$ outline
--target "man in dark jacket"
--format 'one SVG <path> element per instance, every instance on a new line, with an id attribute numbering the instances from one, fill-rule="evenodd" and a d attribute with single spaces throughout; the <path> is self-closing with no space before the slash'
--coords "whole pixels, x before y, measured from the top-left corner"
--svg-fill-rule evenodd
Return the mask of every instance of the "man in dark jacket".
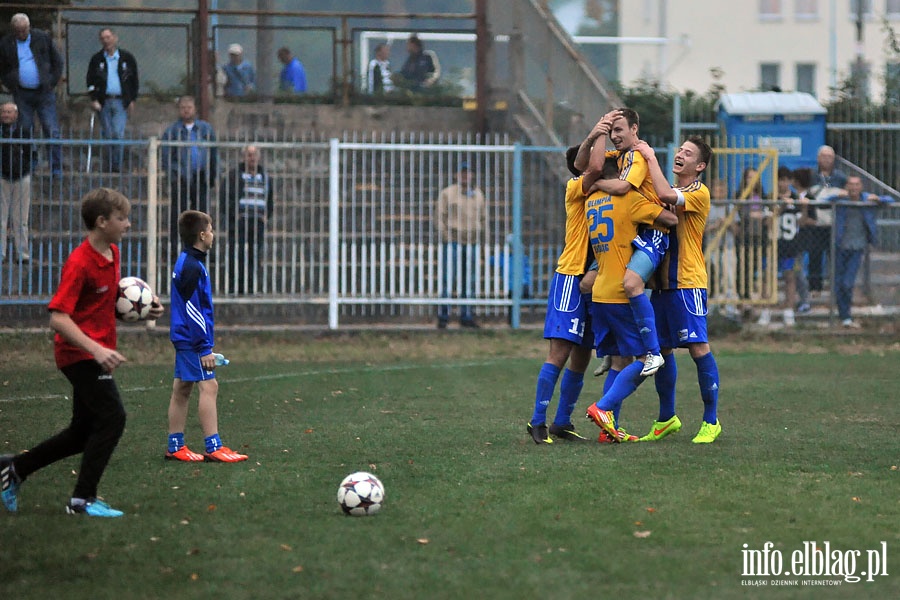
<path id="1" fill-rule="evenodd" d="M 19 125 L 27 132 L 33 130 L 35 112 L 40 120 L 45 136 L 55 139 L 60 139 L 60 130 L 56 109 L 56 99 L 54 90 L 61 77 L 63 69 L 63 59 L 48 33 L 37 29 L 31 29 L 29 17 L 23 13 L 17 13 L 11 18 L 12 32 L 0 39 L 0 79 L 11 94 L 19 110 Z M 48 149 L 48 161 L 52 173 L 60 176 L 62 168 L 61 145 L 50 145 Z"/>
<path id="2" fill-rule="evenodd" d="M 241 294 L 257 292 L 258 275 L 264 255 L 266 223 L 274 208 L 272 181 L 260 161 L 260 151 L 257 146 L 249 145 L 243 151 L 243 162 L 228 172 L 223 181 L 220 192 L 220 228 L 228 233 L 228 253 L 231 274 L 227 288 Z"/>
<path id="3" fill-rule="evenodd" d="M 408 56 L 400 72 L 400 84 L 414 91 L 421 91 L 432 86 L 439 78 L 441 73 L 440 64 L 435 53 L 429 50 L 424 50 L 423 43 L 418 36 L 412 34 L 407 41 Z"/>
<path id="4" fill-rule="evenodd" d="M 128 115 L 139 92 L 139 83 L 137 62 L 132 54 L 118 47 L 118 37 L 112 29 L 107 27 L 100 30 L 99 35 L 102 49 L 91 57 L 87 72 L 87 88 L 91 98 L 91 107 L 100 117 L 102 135 L 104 139 L 123 140 Z M 115 146 L 108 150 L 108 159 L 103 161 L 105 167 L 114 172 L 120 172 L 124 150 L 124 146 Z"/>
<path id="5" fill-rule="evenodd" d="M 31 144 L 19 141 L 30 137 L 17 124 L 18 110 L 14 103 L 9 102 L 0 106 L 0 260 L 5 260 L 7 248 L 7 218 L 11 217 L 12 230 L 19 262 L 29 262 L 29 215 L 31 199 L 31 177 L 32 149 Z"/>

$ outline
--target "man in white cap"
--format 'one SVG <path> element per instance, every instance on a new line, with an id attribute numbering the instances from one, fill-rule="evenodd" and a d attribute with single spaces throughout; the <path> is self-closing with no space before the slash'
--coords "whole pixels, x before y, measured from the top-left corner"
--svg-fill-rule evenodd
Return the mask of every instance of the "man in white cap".
<path id="1" fill-rule="evenodd" d="M 224 89 L 224 96 L 227 98 L 239 98 L 256 91 L 255 82 L 255 72 L 253 66 L 248 62 L 243 59 L 243 49 L 241 45 L 234 43 L 228 47 L 229 62 L 223 65 L 222 69 L 226 77 Z"/>

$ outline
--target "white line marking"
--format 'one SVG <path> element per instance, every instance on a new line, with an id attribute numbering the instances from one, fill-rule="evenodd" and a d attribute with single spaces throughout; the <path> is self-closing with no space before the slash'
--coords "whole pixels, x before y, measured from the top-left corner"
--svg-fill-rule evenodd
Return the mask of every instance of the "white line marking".
<path id="1" fill-rule="evenodd" d="M 427 365 L 405 365 L 369 366 L 310 370 L 297 372 L 263 375 L 248 377 L 229 378 L 224 382 L 231 383 L 239 383 L 276 380 L 312 376 L 335 374 L 344 374 L 358 372 L 385 372 L 418 369 L 468 368 L 495 364 L 509 360 L 508 358 L 485 360 L 474 362 L 450 363 L 439 363 Z M 50 394 L 46 395 L 23 396 L 6 398 L 0 398 L 0 403 L 9 403 L 25 401 L 70 399 L 68 395 L 61 394 Z M 162 389 L 162 386 L 141 386 L 137 387 L 119 388 L 123 395 L 136 392 L 143 392 Z"/>

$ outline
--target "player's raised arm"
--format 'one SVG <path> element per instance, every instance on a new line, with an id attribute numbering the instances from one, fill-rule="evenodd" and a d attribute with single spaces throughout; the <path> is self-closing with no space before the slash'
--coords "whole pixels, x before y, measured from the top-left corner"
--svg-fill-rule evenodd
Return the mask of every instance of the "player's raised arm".
<path id="1" fill-rule="evenodd" d="M 654 150 L 646 141 L 640 140 L 634 145 L 634 150 L 640 153 L 647 162 L 648 168 L 654 188 L 660 200 L 668 204 L 677 204 L 678 198 L 678 194 L 672 187 L 662 170 L 659 164 Z"/>

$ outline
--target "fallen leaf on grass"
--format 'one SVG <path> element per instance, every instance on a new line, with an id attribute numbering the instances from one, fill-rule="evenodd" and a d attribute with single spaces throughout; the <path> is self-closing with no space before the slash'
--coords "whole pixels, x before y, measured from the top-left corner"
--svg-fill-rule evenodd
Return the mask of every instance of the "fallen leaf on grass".
<path id="1" fill-rule="evenodd" d="M 310 434 L 313 433 L 314 430 L 312 428 L 308 428 L 304 430 L 305 435 L 306 434 Z"/>
<path id="2" fill-rule="evenodd" d="M 209 506 L 208 504 L 207 511 L 210 512 L 214 512 L 217 508 L 218 507 L 214 504 L 210 504 Z"/>
<path id="3" fill-rule="evenodd" d="M 636 531 L 632 534 L 637 538 L 646 538 L 650 537 L 651 533 L 651 531 Z"/>
<path id="4" fill-rule="evenodd" d="M 646 507 L 646 511 L 651 514 L 656 512 L 656 509 L 652 507 L 648 507 L 647 509 Z"/>
<path id="5" fill-rule="evenodd" d="M 292 547 L 289 545 L 285 544 L 281 544 L 279 548 L 283 551 L 292 551 Z"/>
<path id="6" fill-rule="evenodd" d="M 419 543 L 421 545 L 426 545 L 428 544 L 430 540 L 426 538 L 417 538 L 417 543 Z"/>
<path id="7" fill-rule="evenodd" d="M 199 580 L 199 576 L 197 573 L 192 573 L 190 576 L 191 581 L 195 581 Z"/>
<path id="8" fill-rule="evenodd" d="M 292 572 L 296 573 L 300 573 L 303 572 L 304 569 L 302 565 L 298 565 L 292 568 Z"/>
<path id="9" fill-rule="evenodd" d="M 852 501 L 857 502 L 861 502 L 861 499 L 858 497 L 852 497 Z"/>

